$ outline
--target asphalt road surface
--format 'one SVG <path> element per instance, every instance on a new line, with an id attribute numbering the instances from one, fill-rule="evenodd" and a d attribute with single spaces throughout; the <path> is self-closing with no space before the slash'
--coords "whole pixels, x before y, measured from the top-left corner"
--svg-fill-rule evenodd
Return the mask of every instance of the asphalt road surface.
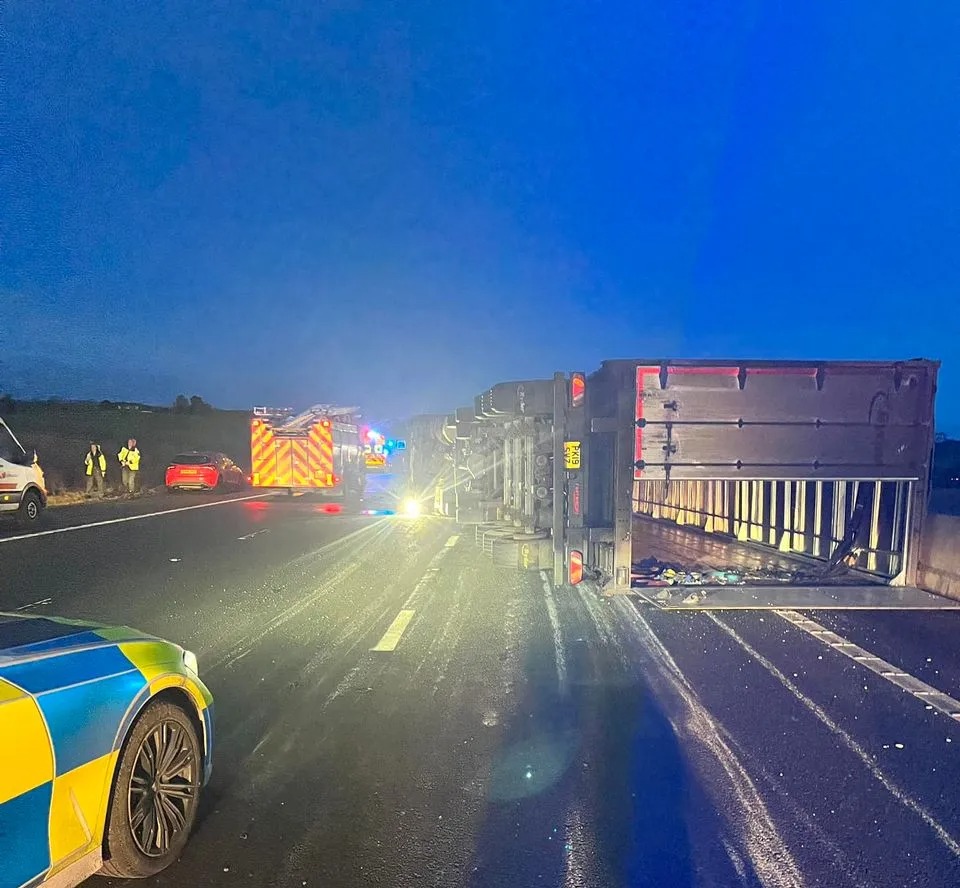
<path id="1" fill-rule="evenodd" d="M 330 514 L 309 498 L 186 496 L 56 510 L 42 535 L 21 536 L 8 526 L 0 531 L 0 607 L 128 624 L 183 643 L 198 654 L 202 676 L 217 698 L 215 769 L 195 834 L 180 862 L 147 885 L 366 886 L 857 886 L 960 885 L 960 724 L 942 710 L 831 645 L 774 613 L 676 613 L 657 611 L 626 598 L 602 599 L 588 588 L 551 590 L 539 574 L 499 570 L 449 521 Z M 811 617 L 946 694 L 960 697 L 960 614 L 835 613 Z"/>

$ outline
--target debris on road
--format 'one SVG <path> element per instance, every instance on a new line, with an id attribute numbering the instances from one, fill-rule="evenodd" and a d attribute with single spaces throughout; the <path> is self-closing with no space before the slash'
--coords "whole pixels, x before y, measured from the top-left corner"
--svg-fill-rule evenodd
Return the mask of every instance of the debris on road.
<path id="1" fill-rule="evenodd" d="M 662 561 L 655 557 L 648 557 L 632 564 L 631 577 L 631 587 L 684 586 L 715 586 L 761 584 L 798 584 L 819 582 L 818 576 L 812 572 L 800 570 L 790 570 L 774 566 L 744 570 L 730 567 L 714 568 L 698 565 L 685 565 Z"/>

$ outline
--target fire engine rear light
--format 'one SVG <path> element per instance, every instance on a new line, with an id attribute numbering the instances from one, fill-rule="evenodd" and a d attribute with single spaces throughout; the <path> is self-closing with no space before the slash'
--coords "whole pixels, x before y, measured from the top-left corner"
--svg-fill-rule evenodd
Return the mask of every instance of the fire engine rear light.
<path id="1" fill-rule="evenodd" d="M 582 581 L 584 572 L 583 563 L 583 555 L 581 551 L 577 550 L 570 550 L 568 558 L 568 572 L 569 584 L 574 585 L 578 584 Z"/>
<path id="2" fill-rule="evenodd" d="M 585 398 L 586 383 L 584 374 L 580 372 L 575 372 L 571 374 L 570 383 L 570 390 L 571 406 L 575 408 L 583 406 Z"/>

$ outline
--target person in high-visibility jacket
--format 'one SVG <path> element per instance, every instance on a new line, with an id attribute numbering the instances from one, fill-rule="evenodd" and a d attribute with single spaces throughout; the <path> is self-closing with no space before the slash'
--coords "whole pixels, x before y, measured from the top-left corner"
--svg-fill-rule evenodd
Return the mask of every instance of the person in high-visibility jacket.
<path id="1" fill-rule="evenodd" d="M 118 456 L 122 471 L 122 482 L 124 490 L 131 495 L 135 494 L 138 489 L 141 455 L 135 438 L 130 438 L 125 446 L 119 451 Z"/>
<path id="2" fill-rule="evenodd" d="M 102 498 L 105 492 L 105 480 L 107 465 L 106 458 L 98 443 L 92 442 L 84 458 L 86 481 L 86 496 L 90 497 L 96 487 L 97 497 Z"/>

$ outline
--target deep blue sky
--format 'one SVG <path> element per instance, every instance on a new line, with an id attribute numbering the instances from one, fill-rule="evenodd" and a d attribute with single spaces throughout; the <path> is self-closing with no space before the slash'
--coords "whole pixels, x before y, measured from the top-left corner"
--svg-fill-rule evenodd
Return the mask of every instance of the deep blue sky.
<path id="1" fill-rule="evenodd" d="M 383 415 L 452 408 L 495 381 L 596 366 L 602 358 L 635 356 L 934 357 L 944 360 L 939 417 L 945 430 L 960 433 L 960 17 L 953 3 L 852 0 L 803 3 L 630 0 L 622 2 L 249 2 L 226 0 L 118 4 L 7 0 L 0 15 L 4 150 L 0 159 L 0 391 L 169 401 L 180 390 L 221 404 L 351 402 Z"/>

